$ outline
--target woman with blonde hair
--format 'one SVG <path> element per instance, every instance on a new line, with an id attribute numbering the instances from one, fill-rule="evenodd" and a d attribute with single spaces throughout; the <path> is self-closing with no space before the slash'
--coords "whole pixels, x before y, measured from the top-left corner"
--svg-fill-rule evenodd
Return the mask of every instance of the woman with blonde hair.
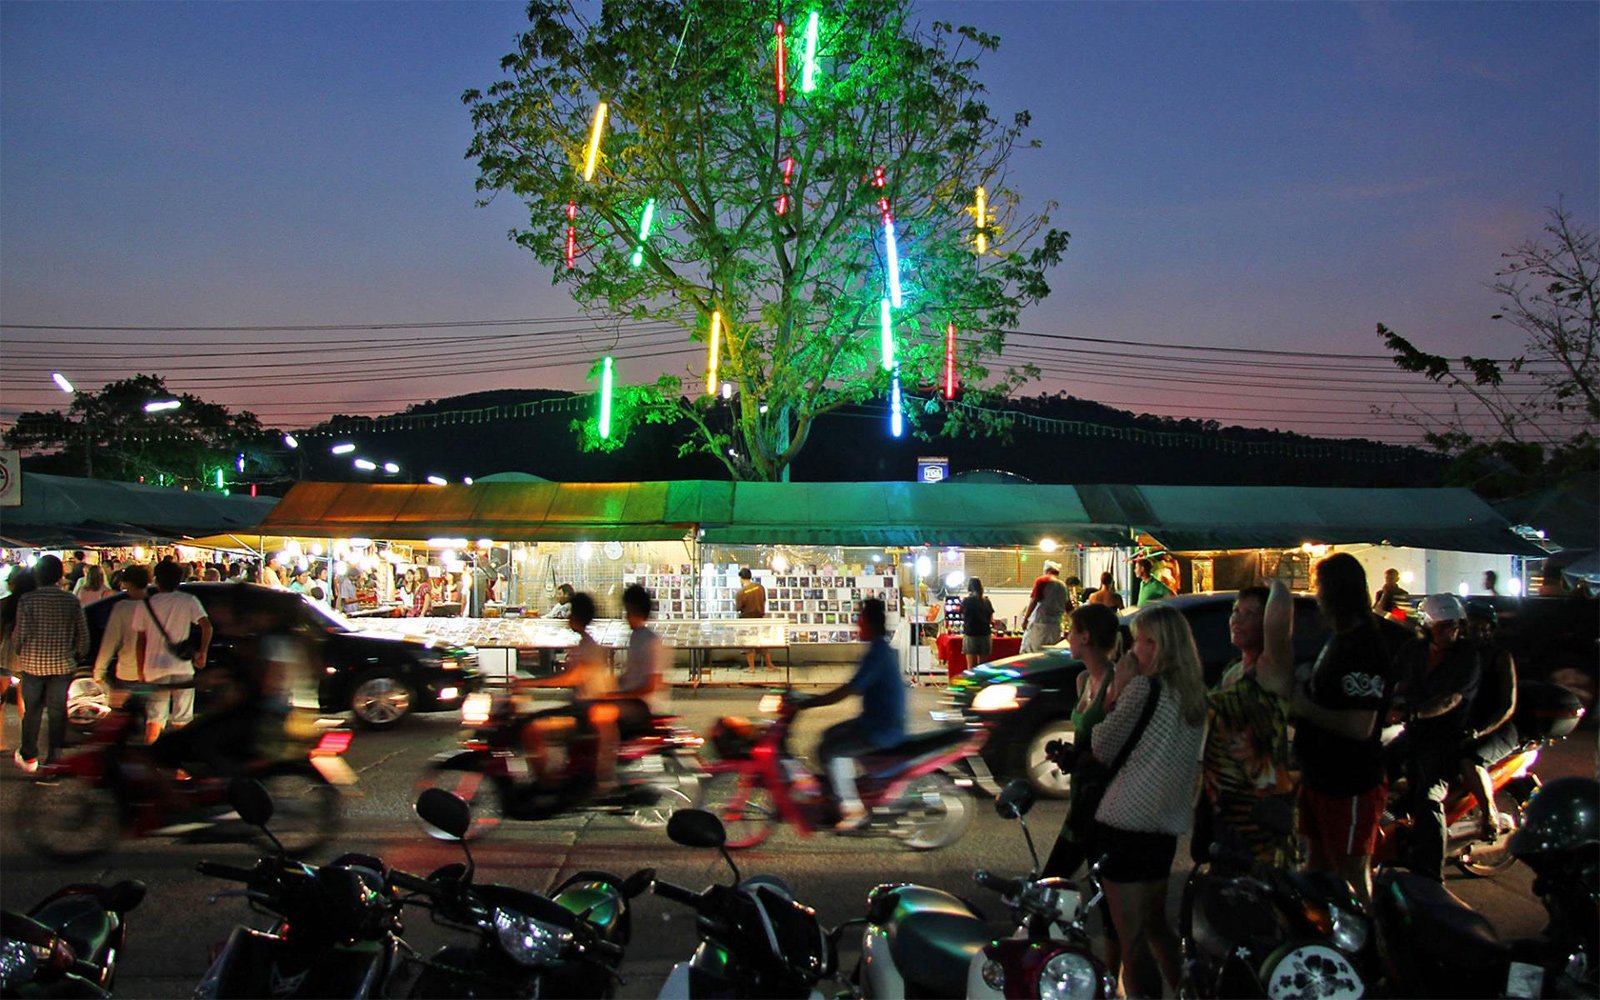
<path id="1" fill-rule="evenodd" d="M 90 564 L 85 567 L 84 575 L 79 580 L 75 593 L 81 606 L 86 606 L 111 595 L 117 592 L 107 585 L 104 568 L 98 564 Z"/>
<path id="2" fill-rule="evenodd" d="M 1094 849 L 1103 856 L 1101 873 L 1117 937 L 1122 943 L 1123 982 L 1127 997 L 1161 997 L 1164 979 L 1176 986 L 1181 970 L 1180 944 L 1164 912 L 1168 883 L 1178 840 L 1191 826 L 1207 706 L 1202 668 L 1192 632 L 1184 616 L 1172 606 L 1157 602 L 1141 609 L 1131 622 L 1133 647 L 1116 666 L 1115 707 L 1094 729 L 1092 753 L 1108 766 L 1122 759 L 1095 814 Z"/>

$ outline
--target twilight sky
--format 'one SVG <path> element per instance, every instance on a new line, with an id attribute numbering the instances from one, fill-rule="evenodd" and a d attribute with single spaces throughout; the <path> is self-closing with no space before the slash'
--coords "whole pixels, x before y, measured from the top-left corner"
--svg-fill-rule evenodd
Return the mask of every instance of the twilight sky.
<path id="1" fill-rule="evenodd" d="M 1593 228 L 1600 206 L 1600 3 L 924 3 L 924 15 L 973 24 L 1003 39 L 983 70 L 998 118 L 1027 107 L 1044 149 L 1019 151 L 1014 170 L 1026 199 L 1060 201 L 1055 221 L 1074 235 L 1050 298 L 1025 316 L 1022 329 L 1125 342 L 1303 352 L 1303 356 L 1228 355 L 1140 346 L 1118 356 L 1075 354 L 1067 343 L 1014 340 L 1018 357 L 1040 360 L 1049 372 L 1040 386 L 1142 411 L 1341 435 L 1412 440 L 1414 430 L 1368 413 L 1369 404 L 1401 400 L 1436 409 L 1442 398 L 1377 360 L 1316 361 L 1317 354 L 1381 355 L 1373 327 L 1381 320 L 1431 351 L 1510 356 L 1521 336 L 1488 318 L 1496 303 L 1487 287 L 1503 250 L 1537 233 L 1557 200 Z M 46 3 L 5 0 L 0 26 L 0 417 L 65 402 L 48 377 L 58 367 L 84 388 L 142 370 L 167 374 L 172 387 L 259 413 L 269 425 L 303 426 L 336 412 L 392 412 L 413 401 L 493 387 L 578 388 L 604 337 L 505 235 L 521 207 L 510 199 L 476 209 L 464 88 L 488 86 L 524 22 L 520 3 Z M 512 319 L 545 321 L 490 333 L 572 330 L 519 348 L 463 354 L 483 328 L 264 332 L 270 326 L 411 324 Z M 35 325 L 165 327 L 162 332 L 23 330 Z M 657 360 L 633 362 L 626 375 L 643 380 Z M 234 333 L 173 328 L 255 327 Z"/>

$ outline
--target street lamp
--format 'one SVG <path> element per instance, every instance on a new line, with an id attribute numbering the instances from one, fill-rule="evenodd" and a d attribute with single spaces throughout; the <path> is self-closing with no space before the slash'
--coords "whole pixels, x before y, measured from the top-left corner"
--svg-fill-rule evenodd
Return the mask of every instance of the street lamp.
<path id="1" fill-rule="evenodd" d="M 331 447 L 330 452 L 334 455 L 342 455 L 352 453 L 356 448 L 355 444 L 346 442 L 337 444 Z"/>
<path id="2" fill-rule="evenodd" d="M 89 417 L 86 411 L 83 420 L 84 450 L 85 454 L 85 478 L 93 478 L 92 469 L 92 448 L 90 438 L 90 430 Z M 52 372 L 52 379 L 57 387 L 66 394 L 76 395 L 75 386 L 61 372 Z"/>
<path id="3" fill-rule="evenodd" d="M 354 467 L 364 471 L 372 471 L 378 468 L 376 464 L 364 458 L 358 458 L 354 460 Z"/>
<path id="4" fill-rule="evenodd" d="M 448 481 L 443 477 L 436 475 L 428 475 L 425 480 L 430 484 L 438 486 L 443 486 L 448 485 Z"/>
<path id="5" fill-rule="evenodd" d="M 286 433 L 283 437 L 284 444 L 290 449 L 296 449 L 299 447 L 299 443 L 296 437 L 291 433 Z"/>
<path id="6" fill-rule="evenodd" d="M 144 411 L 147 413 L 157 413 L 175 410 L 180 408 L 182 404 L 181 400 L 171 399 L 166 400 L 152 401 L 144 404 Z"/>
<path id="7" fill-rule="evenodd" d="M 73 395 L 76 391 L 72 383 L 60 372 L 53 372 L 51 377 L 57 386 L 64 392 Z"/>
<path id="8" fill-rule="evenodd" d="M 389 474 L 396 474 L 401 470 L 398 464 L 394 462 L 386 462 L 383 467 L 384 471 Z"/>

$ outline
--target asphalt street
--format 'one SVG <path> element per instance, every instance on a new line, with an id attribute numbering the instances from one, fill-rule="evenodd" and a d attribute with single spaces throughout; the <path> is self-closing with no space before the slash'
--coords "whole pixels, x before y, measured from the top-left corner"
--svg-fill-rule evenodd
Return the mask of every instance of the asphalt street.
<path id="1" fill-rule="evenodd" d="M 125 841 L 105 856 L 79 865 L 58 864 L 28 855 L 15 834 L 14 817 L 27 778 L 8 765 L 0 769 L 0 905 L 19 910 L 65 882 L 141 878 L 151 887 L 148 899 L 132 915 L 116 993 L 123 997 L 187 996 L 206 968 L 208 948 L 225 939 L 234 923 L 264 924 L 240 899 L 208 900 L 209 894 L 230 887 L 194 873 L 201 858 L 248 866 L 257 855 L 250 843 L 187 843 L 161 838 Z M 786 879 L 829 927 L 860 913 L 867 890 L 882 881 L 912 881 L 937 886 L 985 902 L 970 873 L 980 867 L 1003 873 L 1024 873 L 1030 864 L 1022 832 L 981 802 L 973 829 L 954 847 L 925 853 L 904 850 L 892 841 L 819 835 L 804 839 L 785 827 L 762 847 L 735 855 L 744 874 L 771 873 Z M 716 854 L 673 846 L 661 831 L 635 829 L 617 817 L 587 816 L 532 823 L 506 823 L 475 848 L 480 878 L 533 888 L 548 888 L 576 870 L 600 868 L 624 875 L 647 865 L 675 883 L 697 887 L 728 876 Z M 350 850 L 374 853 L 396 868 L 423 873 L 460 858 L 459 847 L 425 838 L 410 815 L 415 780 L 428 756 L 451 746 L 460 734 L 454 715 L 418 716 L 392 733 L 357 733 L 347 758 L 360 778 L 345 803 L 344 832 L 319 858 Z M 689 955 L 696 941 L 690 912 L 653 896 L 637 899 L 620 997 L 655 996 L 671 965 Z M 1503 936 L 1536 934 L 1544 912 L 1530 892 L 1531 873 L 1519 866 L 1491 881 L 1451 876 L 1450 888 L 1491 919 Z M 752 688 L 679 689 L 673 707 L 700 733 L 722 714 L 755 714 L 760 690 Z M 1583 730 L 1544 756 L 1542 776 L 1596 773 L 1594 730 Z M 415 910 L 406 927 L 406 939 L 424 952 L 455 938 L 455 933 L 430 925 L 425 914 Z M 1065 814 L 1063 803 L 1043 802 L 1027 818 L 1043 853 Z M 808 713 L 799 730 L 798 746 L 809 749 L 821 727 L 851 709 L 849 704 Z M 920 688 L 911 699 L 917 719 L 926 721 L 938 691 Z M 8 713 L 5 745 L 15 746 L 16 722 Z M 1174 877 L 1170 902 L 1175 913 L 1182 877 Z M 847 939 L 844 966 L 854 963 L 854 944 Z"/>

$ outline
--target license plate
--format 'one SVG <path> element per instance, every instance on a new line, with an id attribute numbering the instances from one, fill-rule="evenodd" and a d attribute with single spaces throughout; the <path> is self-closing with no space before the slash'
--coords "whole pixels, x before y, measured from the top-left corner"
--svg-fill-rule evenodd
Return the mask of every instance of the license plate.
<path id="1" fill-rule="evenodd" d="M 1542 994 L 1544 971 L 1540 966 L 1514 961 L 1509 966 L 1504 995 L 1509 998 L 1539 998 Z"/>

